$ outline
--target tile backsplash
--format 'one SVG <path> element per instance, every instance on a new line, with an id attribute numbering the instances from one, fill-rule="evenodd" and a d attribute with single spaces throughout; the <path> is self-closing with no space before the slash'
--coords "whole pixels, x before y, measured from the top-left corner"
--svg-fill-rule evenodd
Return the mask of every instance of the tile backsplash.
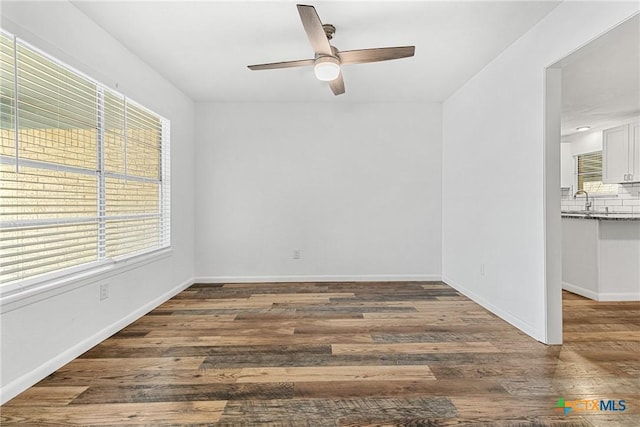
<path id="1" fill-rule="evenodd" d="M 589 199 L 593 202 L 591 210 L 595 212 L 604 212 L 607 206 L 610 213 L 635 213 L 640 214 L 640 183 L 635 183 L 631 184 L 618 184 L 618 194 L 609 196 L 597 196 L 593 197 L 590 195 Z M 579 194 L 574 200 L 573 195 L 568 195 L 563 192 L 561 203 L 561 208 L 563 211 L 568 210 L 584 210 L 585 198 L 584 194 Z"/>

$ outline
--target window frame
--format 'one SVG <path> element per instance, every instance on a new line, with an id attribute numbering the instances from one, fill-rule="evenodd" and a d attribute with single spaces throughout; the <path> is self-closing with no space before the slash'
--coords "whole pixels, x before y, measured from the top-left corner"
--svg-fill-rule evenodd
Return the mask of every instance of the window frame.
<path id="1" fill-rule="evenodd" d="M 98 223 L 96 238 L 98 242 L 95 260 L 5 282 L 0 284 L 0 298 L 3 306 L 8 302 L 27 295 L 44 292 L 80 281 L 94 280 L 105 274 L 117 274 L 124 270 L 168 256 L 172 252 L 171 223 L 171 171 L 170 121 L 166 118 L 47 53 L 11 33 L 0 28 L 0 33 L 13 42 L 14 70 L 18 68 L 18 46 L 28 49 L 38 55 L 96 87 L 97 106 L 96 123 L 96 189 L 97 195 L 95 216 L 90 216 Z M 107 92 L 123 100 L 125 111 L 129 106 L 140 110 L 158 120 L 159 132 L 158 178 L 145 180 L 158 185 L 158 197 L 156 213 L 142 216 L 158 218 L 157 233 L 157 244 L 116 256 L 108 257 L 106 251 L 108 243 L 102 232 L 106 227 L 107 222 L 115 219 L 106 212 L 107 189 L 105 179 L 111 175 L 105 168 L 104 139 L 105 126 L 104 115 L 105 105 L 104 96 Z M 0 164 L 13 164 L 18 170 L 21 165 L 39 164 L 45 168 L 64 170 L 83 169 L 42 161 L 36 161 L 20 158 L 18 154 L 18 144 L 15 157 L 4 155 L 0 156 Z M 18 74 L 14 74 L 14 99 L 13 112 L 15 116 L 13 128 L 17 145 L 19 128 Z M 25 227 L 27 223 L 37 223 L 38 220 L 10 221 L 4 221 L 5 227 L 11 224 L 12 228 Z M 135 218 L 137 213 L 118 216 L 126 219 Z M 122 132 L 126 135 L 128 129 L 125 125 Z M 129 176 L 123 173 L 125 183 Z M 47 220 L 41 219 L 39 225 Z"/>

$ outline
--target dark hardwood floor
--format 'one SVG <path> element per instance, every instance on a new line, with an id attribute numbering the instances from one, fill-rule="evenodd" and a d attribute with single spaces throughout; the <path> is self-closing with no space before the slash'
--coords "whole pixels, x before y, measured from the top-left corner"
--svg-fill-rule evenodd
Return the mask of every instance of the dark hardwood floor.
<path id="1" fill-rule="evenodd" d="M 67 365 L 1 407 L 1 425 L 208 425 L 365 426 L 372 425 L 445 426 L 485 425 L 490 426 L 640 426 L 640 303 L 605 303 L 592 301 L 569 293 L 564 293 L 564 346 L 541 345 L 441 282 L 397 283 L 196 284 Z M 579 399 L 611 400 L 625 400 L 626 411 L 581 411 Z M 560 398 L 575 407 L 566 414 L 557 405 Z"/>

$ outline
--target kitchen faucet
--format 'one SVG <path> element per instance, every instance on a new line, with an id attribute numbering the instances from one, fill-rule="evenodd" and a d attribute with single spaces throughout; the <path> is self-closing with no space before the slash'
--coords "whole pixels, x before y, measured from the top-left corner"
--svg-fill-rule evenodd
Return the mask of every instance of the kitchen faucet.
<path id="1" fill-rule="evenodd" d="M 578 194 L 583 193 L 584 193 L 586 197 L 585 206 L 585 210 L 588 212 L 592 205 L 592 202 L 589 201 L 589 196 L 586 190 L 578 190 L 574 195 L 574 200 Z"/>

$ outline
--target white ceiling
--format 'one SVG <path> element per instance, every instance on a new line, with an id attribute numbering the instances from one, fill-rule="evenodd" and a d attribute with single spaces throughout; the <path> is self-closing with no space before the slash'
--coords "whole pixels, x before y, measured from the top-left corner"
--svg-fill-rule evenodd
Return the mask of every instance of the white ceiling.
<path id="1" fill-rule="evenodd" d="M 640 15 L 630 19 L 555 64 L 562 68 L 562 109 L 561 132 L 563 136 L 574 134 L 579 126 L 589 126 L 594 130 L 612 127 L 629 118 L 640 116 Z"/>
<path id="2" fill-rule="evenodd" d="M 343 66 L 346 94 L 335 98 L 325 83 L 316 81 L 311 67 L 250 72 L 246 66 L 252 64 L 311 58 L 313 54 L 293 1 L 186 1 L 178 2 L 156 1 L 121 2 L 113 1 L 73 1 L 76 6 L 134 53 L 196 101 L 297 101 L 380 102 L 422 101 L 437 102 L 445 99 L 553 9 L 560 1 L 407 1 L 315 1 L 305 3 L 314 5 L 323 23 L 330 23 L 338 27 L 332 43 L 341 50 L 407 45 L 416 45 L 416 57 L 386 62 Z"/>

